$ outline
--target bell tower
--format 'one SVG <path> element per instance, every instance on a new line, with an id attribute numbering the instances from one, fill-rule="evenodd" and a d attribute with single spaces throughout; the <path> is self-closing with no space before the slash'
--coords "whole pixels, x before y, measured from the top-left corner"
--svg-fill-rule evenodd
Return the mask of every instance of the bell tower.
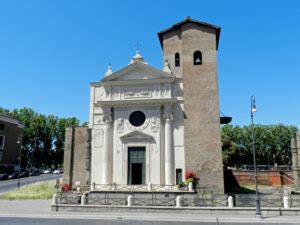
<path id="1" fill-rule="evenodd" d="M 183 84 L 184 132 L 185 170 L 195 172 L 198 176 L 200 180 L 200 186 L 216 193 L 224 193 L 223 167 L 220 131 L 219 99 L 218 92 L 217 63 L 217 55 L 220 32 L 221 28 L 213 25 L 191 19 L 192 18 L 188 17 L 186 19 L 158 33 L 159 38 L 163 52 L 163 60 L 168 62 L 172 72 L 177 78 L 178 82 Z"/>

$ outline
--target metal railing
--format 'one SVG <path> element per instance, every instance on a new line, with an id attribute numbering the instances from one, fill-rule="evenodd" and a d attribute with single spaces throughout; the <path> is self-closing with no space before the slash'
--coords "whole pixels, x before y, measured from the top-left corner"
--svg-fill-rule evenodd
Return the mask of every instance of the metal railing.
<path id="1" fill-rule="evenodd" d="M 184 189 L 179 189 L 178 186 L 174 185 L 165 185 L 155 184 L 150 185 L 152 186 L 152 191 L 179 191 Z M 187 186 L 186 189 L 183 191 L 187 191 Z"/>
<path id="2" fill-rule="evenodd" d="M 71 193 L 61 192 L 58 196 L 58 202 L 61 204 L 79 204 L 80 202 L 80 195 L 79 195 L 75 193 Z"/>
<path id="3" fill-rule="evenodd" d="M 99 191 L 103 190 L 106 191 L 188 191 L 188 188 L 186 187 L 178 188 L 178 186 L 176 185 L 167 185 L 155 184 L 141 185 L 137 185 L 117 184 L 110 184 L 112 185 L 104 184 L 99 184 L 93 183 L 92 186 L 92 190 Z"/>
<path id="4" fill-rule="evenodd" d="M 89 205 L 118 205 L 123 206 L 127 205 L 129 197 L 131 196 L 133 206 L 166 206 L 175 207 L 178 196 L 182 196 L 181 205 L 183 207 L 228 207 L 228 195 L 212 195 L 202 196 L 195 194 L 168 193 L 164 192 L 157 193 L 153 192 L 145 193 L 134 192 L 91 192 L 84 195 L 85 200 L 84 204 Z M 283 199 L 283 195 L 271 195 L 260 195 L 260 201 L 261 207 L 276 208 L 284 208 Z M 82 198 L 78 193 L 62 192 L 57 195 L 57 204 L 74 205 L 80 205 Z M 233 196 L 234 200 L 234 207 L 255 207 L 255 195 L 243 194 L 238 194 Z M 290 195 L 290 207 L 300 207 L 300 195 Z"/>
<path id="5" fill-rule="evenodd" d="M 278 194 L 279 195 L 269 194 L 271 195 L 266 194 L 264 195 L 259 195 L 260 199 L 260 206 L 263 207 L 283 207 L 283 204 L 282 195 Z M 235 202 L 235 206 L 238 207 L 255 207 L 255 195 L 251 194 L 238 194 L 234 196 Z"/>
<path id="6" fill-rule="evenodd" d="M 300 208 L 300 196 L 298 195 L 296 196 L 292 196 L 291 199 L 291 205 L 292 207 L 296 207 Z"/>

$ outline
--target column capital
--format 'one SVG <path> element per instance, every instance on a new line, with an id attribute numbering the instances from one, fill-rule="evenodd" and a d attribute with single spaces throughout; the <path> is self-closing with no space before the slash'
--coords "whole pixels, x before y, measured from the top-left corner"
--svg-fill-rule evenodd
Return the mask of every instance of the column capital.
<path id="1" fill-rule="evenodd" d="M 169 112 L 166 113 L 166 111 L 163 115 L 163 119 L 166 120 L 173 120 L 173 113 Z"/>
<path id="2" fill-rule="evenodd" d="M 112 121 L 112 117 L 107 115 L 103 116 L 103 119 L 102 119 L 105 125 L 106 124 L 110 124 Z"/>

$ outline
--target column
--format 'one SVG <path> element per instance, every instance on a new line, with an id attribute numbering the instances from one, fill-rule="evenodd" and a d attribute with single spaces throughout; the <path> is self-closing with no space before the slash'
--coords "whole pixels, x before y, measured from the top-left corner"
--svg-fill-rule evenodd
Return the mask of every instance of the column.
<path id="1" fill-rule="evenodd" d="M 103 146 L 102 165 L 102 184 L 110 184 L 110 181 L 109 176 L 112 176 L 112 174 L 109 174 L 110 160 L 110 151 L 109 153 L 110 147 L 110 142 L 111 118 L 109 117 L 104 117 L 103 121 L 104 123 L 104 141 Z"/>
<path id="2" fill-rule="evenodd" d="M 172 113 L 165 113 L 164 117 L 165 119 L 165 184 L 168 185 L 175 185 L 175 178 L 174 153 L 173 142 L 172 120 L 173 118 Z"/>

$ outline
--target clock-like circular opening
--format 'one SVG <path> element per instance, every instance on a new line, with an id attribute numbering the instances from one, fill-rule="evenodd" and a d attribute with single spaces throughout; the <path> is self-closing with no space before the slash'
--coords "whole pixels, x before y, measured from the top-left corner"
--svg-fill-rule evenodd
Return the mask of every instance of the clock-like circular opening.
<path id="1" fill-rule="evenodd" d="M 144 123 L 146 119 L 146 117 L 144 113 L 140 111 L 135 111 L 131 113 L 129 117 L 129 121 L 133 126 L 138 127 L 144 124 Z"/>

